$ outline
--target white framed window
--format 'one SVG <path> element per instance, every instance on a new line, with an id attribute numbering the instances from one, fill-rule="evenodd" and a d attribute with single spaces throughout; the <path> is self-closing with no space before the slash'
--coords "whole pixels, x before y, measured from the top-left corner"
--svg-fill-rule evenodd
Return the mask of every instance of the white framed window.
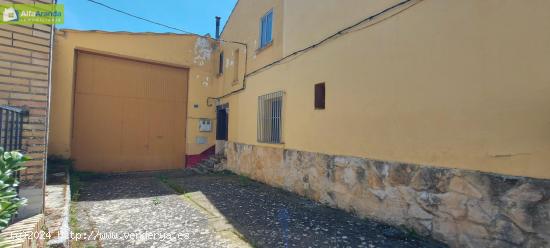
<path id="1" fill-rule="evenodd" d="M 261 18 L 260 23 L 260 47 L 258 48 L 263 48 L 272 43 L 272 32 L 273 14 L 273 10 L 271 9 Z"/>
<path id="2" fill-rule="evenodd" d="M 258 142 L 264 143 L 268 143 L 277 144 L 282 143 L 282 121 L 283 99 L 284 91 L 279 91 L 277 92 L 271 93 L 264 95 L 258 97 L 258 117 L 257 136 Z"/>

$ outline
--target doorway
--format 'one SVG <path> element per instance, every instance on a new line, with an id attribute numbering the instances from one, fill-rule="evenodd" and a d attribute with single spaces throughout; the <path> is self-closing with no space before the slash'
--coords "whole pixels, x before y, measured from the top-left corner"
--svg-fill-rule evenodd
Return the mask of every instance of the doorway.
<path id="1" fill-rule="evenodd" d="M 215 152 L 217 155 L 221 155 L 225 154 L 225 148 L 228 138 L 228 118 L 229 104 L 225 103 L 227 104 L 220 105 L 216 107 L 216 119 L 217 117 L 216 126 L 216 143 Z"/>

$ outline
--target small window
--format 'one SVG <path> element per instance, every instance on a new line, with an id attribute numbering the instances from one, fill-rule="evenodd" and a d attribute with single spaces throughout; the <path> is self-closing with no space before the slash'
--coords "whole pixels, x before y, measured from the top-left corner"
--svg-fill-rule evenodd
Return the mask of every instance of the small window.
<path id="1" fill-rule="evenodd" d="M 261 19 L 260 28 L 260 48 L 264 48 L 272 42 L 272 26 L 273 14 L 273 10 L 269 10 Z"/>
<path id="2" fill-rule="evenodd" d="M 282 143 L 282 119 L 283 97 L 283 91 L 272 93 L 261 96 L 259 96 L 258 101 L 258 127 L 257 134 L 258 142 L 275 144 Z"/>
<path id="3" fill-rule="evenodd" d="M 325 83 L 319 83 L 314 85 L 314 105 L 315 109 L 325 109 Z"/>
<path id="4" fill-rule="evenodd" d="M 234 55 L 234 75 L 233 82 L 238 82 L 239 76 L 239 63 L 240 53 L 239 49 L 236 49 Z"/>
<path id="5" fill-rule="evenodd" d="M 222 51 L 219 56 L 219 64 L 218 73 L 219 75 L 223 74 L 224 66 L 224 54 Z"/>

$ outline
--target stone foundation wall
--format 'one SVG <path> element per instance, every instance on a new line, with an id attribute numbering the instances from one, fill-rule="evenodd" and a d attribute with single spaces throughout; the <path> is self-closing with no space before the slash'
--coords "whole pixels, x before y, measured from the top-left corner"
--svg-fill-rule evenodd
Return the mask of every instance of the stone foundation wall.
<path id="1" fill-rule="evenodd" d="M 362 158 L 330 155 L 300 151 L 256 146 L 229 142 L 226 147 L 227 169 L 265 183 L 291 191 L 331 206 L 352 212 L 362 217 L 366 217 L 411 229 L 422 235 L 429 236 L 447 243 L 452 247 L 550 247 L 550 180 L 541 180 L 507 176 L 471 171 L 374 160 Z"/>

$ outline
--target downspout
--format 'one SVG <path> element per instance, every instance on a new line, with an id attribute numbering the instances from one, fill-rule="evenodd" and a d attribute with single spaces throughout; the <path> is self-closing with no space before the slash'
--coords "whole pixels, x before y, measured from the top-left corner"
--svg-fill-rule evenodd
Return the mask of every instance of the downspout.
<path id="1" fill-rule="evenodd" d="M 52 76 L 53 54 L 55 34 L 55 22 L 53 22 L 51 26 L 50 37 L 50 53 L 48 73 L 48 92 L 47 115 L 46 126 L 45 149 L 44 169 L 43 174 L 43 186 L 42 209 L 42 213 L 44 213 L 45 207 L 45 203 L 46 183 L 47 177 L 48 159 L 47 161 L 48 151 L 49 133 L 50 127 L 49 129 L 51 115 L 52 81 Z M 53 0 L 53 4 L 57 4 L 57 0 Z"/>

